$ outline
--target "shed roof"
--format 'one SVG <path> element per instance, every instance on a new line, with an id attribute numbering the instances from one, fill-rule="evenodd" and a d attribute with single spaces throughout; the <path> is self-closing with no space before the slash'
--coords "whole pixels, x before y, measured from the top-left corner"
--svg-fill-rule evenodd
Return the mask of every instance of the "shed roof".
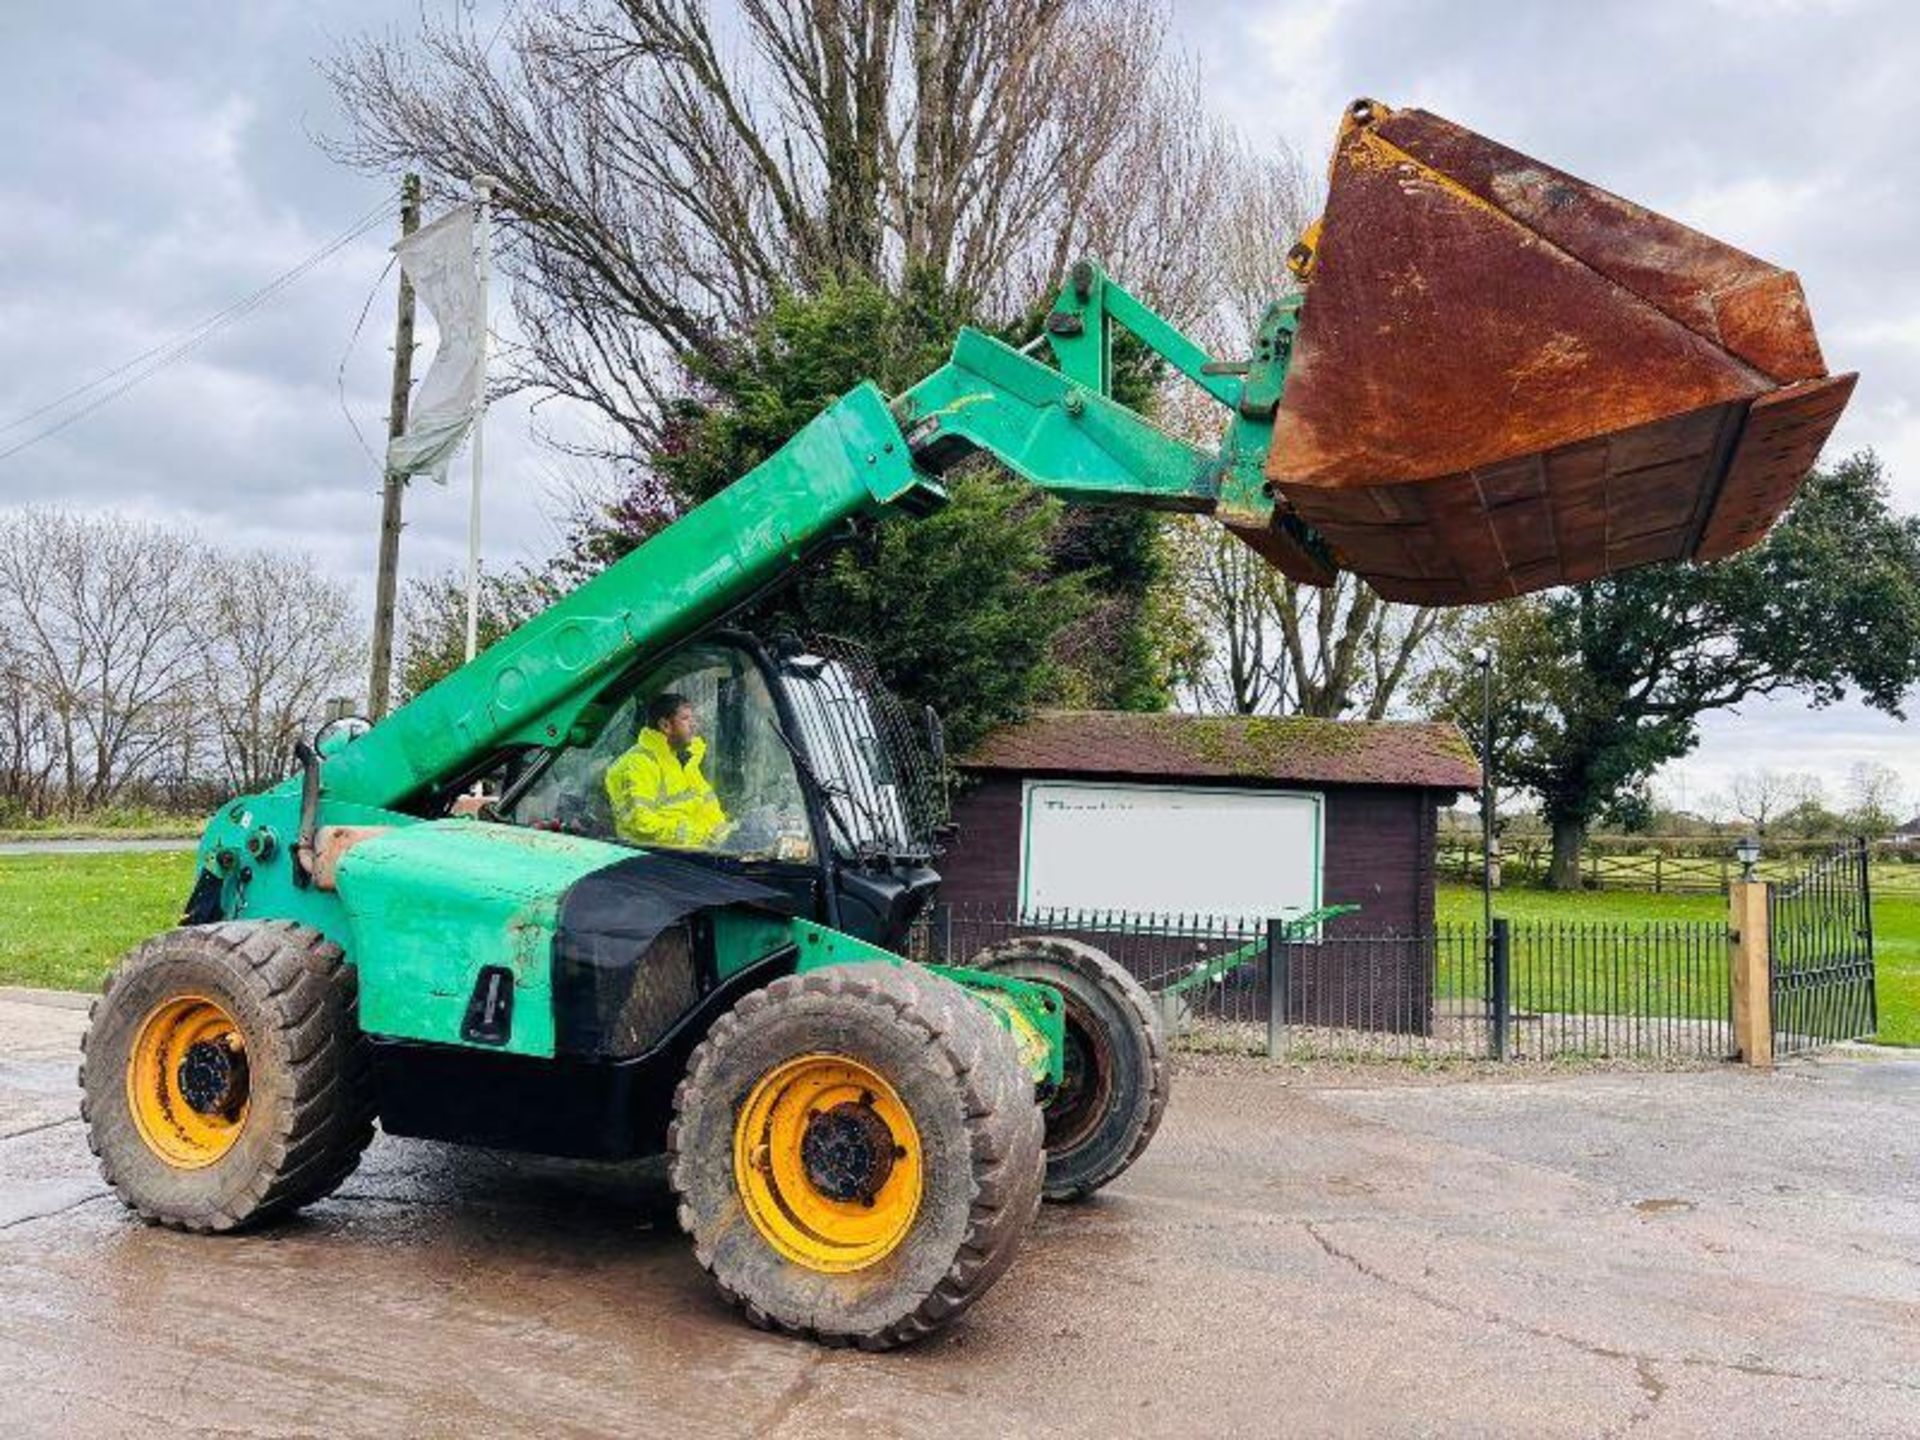
<path id="1" fill-rule="evenodd" d="M 1348 721 L 1301 717 L 1237 716 L 1101 711 L 1043 710 L 1026 722 L 994 731 L 959 763 L 970 770 L 1282 781 L 1300 783 L 1388 785 L 1472 791 L 1480 785 L 1480 767 L 1463 733 L 1452 722 Z"/>

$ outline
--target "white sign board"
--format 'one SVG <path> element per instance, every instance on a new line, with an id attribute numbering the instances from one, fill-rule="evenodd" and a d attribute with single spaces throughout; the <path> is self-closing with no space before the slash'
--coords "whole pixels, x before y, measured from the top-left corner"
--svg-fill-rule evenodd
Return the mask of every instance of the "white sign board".
<path id="1" fill-rule="evenodd" d="M 1028 780 L 1024 784 L 1020 900 L 1023 915 L 1055 909 L 1115 911 L 1132 916 L 1202 914 L 1254 922 L 1319 908 L 1322 890 L 1323 798 L 1315 793 L 1043 780 Z"/>

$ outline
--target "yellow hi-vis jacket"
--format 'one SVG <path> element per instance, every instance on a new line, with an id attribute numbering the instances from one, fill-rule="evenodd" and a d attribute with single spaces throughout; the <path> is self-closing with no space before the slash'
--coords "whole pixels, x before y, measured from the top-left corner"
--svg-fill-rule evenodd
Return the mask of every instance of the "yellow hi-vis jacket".
<path id="1" fill-rule="evenodd" d="M 658 847 L 702 848 L 714 843 L 728 818 L 701 769 L 706 743 L 696 736 L 689 744 L 683 760 L 673 752 L 661 731 L 649 726 L 641 731 L 634 746 L 613 762 L 606 771 L 605 783 L 619 839 L 638 845 Z"/>

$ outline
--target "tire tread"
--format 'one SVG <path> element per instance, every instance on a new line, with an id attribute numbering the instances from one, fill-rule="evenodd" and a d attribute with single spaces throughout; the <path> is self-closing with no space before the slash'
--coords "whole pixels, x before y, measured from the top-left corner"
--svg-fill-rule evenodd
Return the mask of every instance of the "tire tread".
<path id="1" fill-rule="evenodd" d="M 964 1238 L 944 1276 L 905 1314 L 887 1324 L 851 1333 L 814 1319 L 802 1322 L 771 1314 L 715 1272 L 712 1252 L 696 1240 L 696 1256 L 723 1296 L 755 1326 L 831 1345 L 853 1345 L 868 1351 L 891 1349 L 926 1337 L 971 1305 L 1007 1268 L 1038 1208 L 1044 1167 L 1041 1112 L 1016 1062 L 1008 1069 L 1013 1045 L 990 1014 L 956 985 L 911 966 L 873 963 L 838 965 L 782 978 L 747 996 L 715 1024 L 693 1056 L 674 1098 L 675 1119 L 669 1130 L 669 1157 L 675 1190 L 684 1197 L 689 1182 L 681 1149 L 682 1118 L 705 1106 L 728 1103 L 709 1087 L 718 1059 L 750 1018 L 765 1008 L 810 996 L 828 996 L 886 1010 L 893 1021 L 924 1036 L 929 1064 L 946 1068 L 962 1088 L 966 1128 L 976 1168 L 975 1185 Z M 683 1230 L 694 1233 L 695 1217 L 683 1198 L 679 1210 Z M 1020 1083 L 1004 1083 L 1010 1072 Z"/>
<path id="2" fill-rule="evenodd" d="M 1018 961 L 1037 958 L 1067 967 L 1103 991 L 1129 1014 L 1136 1037 L 1141 1041 L 1147 1083 L 1132 1100 L 1137 1111 L 1145 1111 L 1132 1143 L 1124 1152 L 1116 1151 L 1096 1173 L 1067 1184 L 1050 1177 L 1045 1189 L 1046 1200 L 1065 1204 L 1085 1199 L 1124 1173 L 1147 1150 L 1164 1116 L 1171 1089 L 1171 1069 L 1163 1024 L 1145 988 L 1105 952 L 1083 942 L 1060 936 L 1017 937 L 988 947 L 968 961 L 970 968 L 1017 973 Z"/>
<path id="3" fill-rule="evenodd" d="M 193 1232 L 226 1231 L 256 1225 L 326 1197 L 352 1173 L 373 1135 L 375 1112 L 370 1050 L 357 1029 L 357 974 L 337 945 L 311 928 L 288 920 L 221 922 L 166 932 L 134 948 L 116 967 L 90 1008 L 88 1028 L 81 1042 L 81 1115 L 104 1178 L 128 1207 L 152 1224 Z M 234 990 L 252 993 L 286 1048 L 287 1099 L 256 1175 L 235 1197 L 203 1213 L 185 1216 L 158 1209 L 134 1193 L 112 1143 L 103 1141 L 88 1091 L 89 1048 L 124 976 L 148 967 L 180 963 L 182 947 L 199 952 L 191 958 L 222 971 Z"/>

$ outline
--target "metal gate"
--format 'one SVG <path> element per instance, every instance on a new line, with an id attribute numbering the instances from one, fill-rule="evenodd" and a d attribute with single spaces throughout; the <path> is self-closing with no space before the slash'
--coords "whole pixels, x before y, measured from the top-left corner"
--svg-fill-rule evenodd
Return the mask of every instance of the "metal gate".
<path id="1" fill-rule="evenodd" d="M 1868 842 L 1853 840 L 1820 860 L 1795 880 L 1769 888 L 1769 957 L 1775 1054 L 1789 1054 L 1873 1033 L 1877 1025 Z"/>

